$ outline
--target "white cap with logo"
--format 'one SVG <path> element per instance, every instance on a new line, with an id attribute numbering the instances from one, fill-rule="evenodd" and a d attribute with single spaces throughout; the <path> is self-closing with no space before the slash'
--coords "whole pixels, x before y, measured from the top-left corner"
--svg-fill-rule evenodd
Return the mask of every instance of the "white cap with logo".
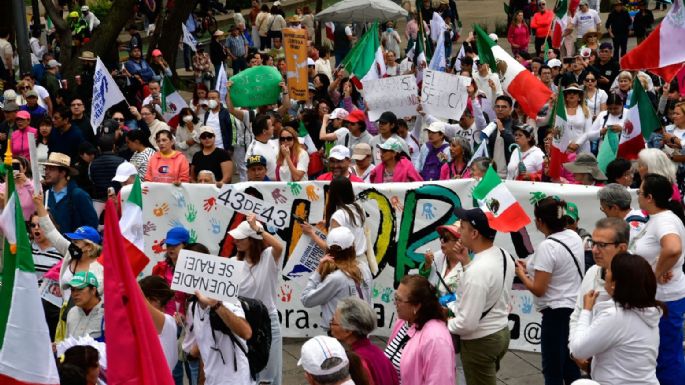
<path id="1" fill-rule="evenodd" d="M 334 338 L 326 336 L 316 336 L 304 343 L 301 349 L 301 356 L 298 362 L 298 366 L 301 366 L 308 373 L 317 376 L 329 375 L 337 372 L 346 367 L 349 363 L 345 350 L 341 344 Z M 322 368 L 323 363 L 330 358 L 339 358 L 341 363 L 326 369 Z"/>

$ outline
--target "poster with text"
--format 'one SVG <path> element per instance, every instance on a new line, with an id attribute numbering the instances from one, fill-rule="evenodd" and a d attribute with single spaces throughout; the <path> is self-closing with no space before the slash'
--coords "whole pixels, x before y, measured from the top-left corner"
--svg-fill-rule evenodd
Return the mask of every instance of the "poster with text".
<path id="1" fill-rule="evenodd" d="M 306 35 L 306 30 L 287 28 L 283 30 L 283 43 L 285 51 L 287 73 L 286 74 L 287 82 L 290 98 L 297 101 L 306 101 L 308 96 L 307 40 Z"/>

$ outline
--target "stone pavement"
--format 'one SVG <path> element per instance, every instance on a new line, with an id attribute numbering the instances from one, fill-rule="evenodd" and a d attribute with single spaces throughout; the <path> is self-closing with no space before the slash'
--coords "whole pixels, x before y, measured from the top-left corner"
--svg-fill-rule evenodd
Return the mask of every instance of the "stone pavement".
<path id="1" fill-rule="evenodd" d="M 541 359 L 539 353 L 532 353 L 516 351 L 509 351 L 505 356 L 501 364 L 501 367 L 498 373 L 498 384 L 515 385 L 542 385 L 544 382 L 541 372 Z M 307 384 L 301 368 L 297 366 L 297 360 L 299 359 L 301 346 L 307 339 L 299 338 L 285 338 L 283 342 L 283 385 L 303 385 Z M 372 337 L 372 341 L 380 347 L 385 347 L 386 341 L 384 338 L 376 337 Z"/>

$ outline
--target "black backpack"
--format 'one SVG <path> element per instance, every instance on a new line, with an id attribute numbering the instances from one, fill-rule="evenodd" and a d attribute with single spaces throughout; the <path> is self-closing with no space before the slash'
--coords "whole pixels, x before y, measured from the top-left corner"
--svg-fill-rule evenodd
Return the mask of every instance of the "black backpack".
<path id="1" fill-rule="evenodd" d="M 256 375 L 266 367 L 268 362 L 271 344 L 271 321 L 267 308 L 260 300 L 238 296 L 238 299 L 244 312 L 246 321 L 248 322 L 252 330 L 252 337 L 247 341 L 247 347 L 244 347 L 231 330 L 214 310 L 210 310 L 210 323 L 212 330 L 212 335 L 215 341 L 214 330 L 217 330 L 229 336 L 234 344 L 245 354 L 248 360 L 252 379 L 256 381 Z M 234 370 L 237 371 L 237 361 L 235 353 L 234 356 Z"/>

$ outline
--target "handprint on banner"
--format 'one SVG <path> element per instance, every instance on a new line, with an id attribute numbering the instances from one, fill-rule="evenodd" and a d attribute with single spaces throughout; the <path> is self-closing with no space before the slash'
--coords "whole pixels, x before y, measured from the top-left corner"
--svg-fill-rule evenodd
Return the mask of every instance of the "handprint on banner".
<path id="1" fill-rule="evenodd" d="M 277 188 L 272 191 L 272 196 L 275 202 L 278 203 L 282 204 L 287 202 L 288 200 L 283 194 L 282 196 L 281 190 L 278 188 Z"/>
<path id="2" fill-rule="evenodd" d="M 292 294 L 293 290 L 290 286 L 289 284 L 285 284 L 280 287 L 280 291 L 279 296 L 282 302 L 290 302 L 292 298 Z"/>
<path id="3" fill-rule="evenodd" d="M 182 222 L 177 218 L 176 218 L 169 221 L 169 225 L 171 228 L 176 227 L 184 227 Z"/>
<path id="4" fill-rule="evenodd" d="M 147 222 L 143 224 L 143 232 L 145 236 L 148 236 L 150 232 L 155 231 L 157 227 L 156 226 L 153 222 L 149 221 L 147 221 Z"/>
<path id="5" fill-rule="evenodd" d="M 547 196 L 544 192 L 540 192 L 539 191 L 535 192 L 530 192 L 531 197 L 529 199 L 530 204 L 534 206 L 538 203 L 538 202 L 547 197 Z"/>
<path id="6" fill-rule="evenodd" d="M 432 203 L 428 202 L 427 202 L 423 204 L 422 213 L 423 217 L 430 220 L 434 219 L 435 215 L 433 211 L 434 211 L 435 208 Z"/>
<path id="7" fill-rule="evenodd" d="M 147 195 L 149 192 L 149 187 L 147 186 L 143 186 L 141 191 L 143 195 Z"/>
<path id="8" fill-rule="evenodd" d="M 167 203 L 164 203 L 160 205 L 155 205 L 155 207 L 153 210 L 153 215 L 157 217 L 161 217 L 165 215 L 169 212 L 169 207 Z"/>
<path id="9" fill-rule="evenodd" d="M 216 197 L 209 197 L 211 198 L 204 199 L 203 202 L 203 207 L 204 211 L 208 212 L 213 208 L 217 209 L 216 208 Z"/>
<path id="10" fill-rule="evenodd" d="M 306 188 L 306 192 L 307 196 L 310 201 L 317 201 L 321 198 L 320 197 L 317 193 L 317 187 L 314 185 L 308 185 Z"/>
<path id="11" fill-rule="evenodd" d="M 189 238 L 189 243 L 196 243 L 197 241 L 197 237 L 198 237 L 196 232 L 195 229 L 191 229 L 190 231 Z"/>
<path id="12" fill-rule="evenodd" d="M 381 295 L 381 300 L 386 303 L 390 303 L 392 299 L 393 289 L 388 287 L 384 288 Z"/>
<path id="13" fill-rule="evenodd" d="M 221 222 L 215 218 L 211 218 L 209 222 L 211 226 L 210 231 L 214 234 L 219 234 L 221 231 Z"/>
<path id="14" fill-rule="evenodd" d="M 297 196 L 301 193 L 302 188 L 301 185 L 296 182 L 288 182 L 287 185 L 289 188 L 292 195 Z"/>
<path id="15" fill-rule="evenodd" d="M 372 289 L 372 294 L 373 298 L 377 298 L 380 293 L 380 292 L 375 283 Z"/>
<path id="16" fill-rule="evenodd" d="M 402 204 L 398 196 L 392 196 L 390 200 L 392 206 L 395 210 L 399 212 L 403 211 L 404 206 Z"/>
<path id="17" fill-rule="evenodd" d="M 164 252 L 166 251 L 164 239 L 160 240 L 153 240 L 152 251 L 156 254 L 166 253 Z"/>
<path id="18" fill-rule="evenodd" d="M 522 313 L 526 314 L 530 314 L 532 310 L 533 306 L 533 302 L 530 296 L 524 296 L 522 302 L 520 306 L 521 310 Z"/>
<path id="19" fill-rule="evenodd" d="M 174 191 L 173 190 L 172 195 L 176 200 L 176 206 L 179 208 L 185 208 L 186 206 L 186 201 L 185 197 L 182 192 L 178 191 Z"/>
<path id="20" fill-rule="evenodd" d="M 185 216 L 186 220 L 190 223 L 194 222 L 197 216 L 197 211 L 193 204 L 189 204 L 187 207 L 188 210 Z"/>

